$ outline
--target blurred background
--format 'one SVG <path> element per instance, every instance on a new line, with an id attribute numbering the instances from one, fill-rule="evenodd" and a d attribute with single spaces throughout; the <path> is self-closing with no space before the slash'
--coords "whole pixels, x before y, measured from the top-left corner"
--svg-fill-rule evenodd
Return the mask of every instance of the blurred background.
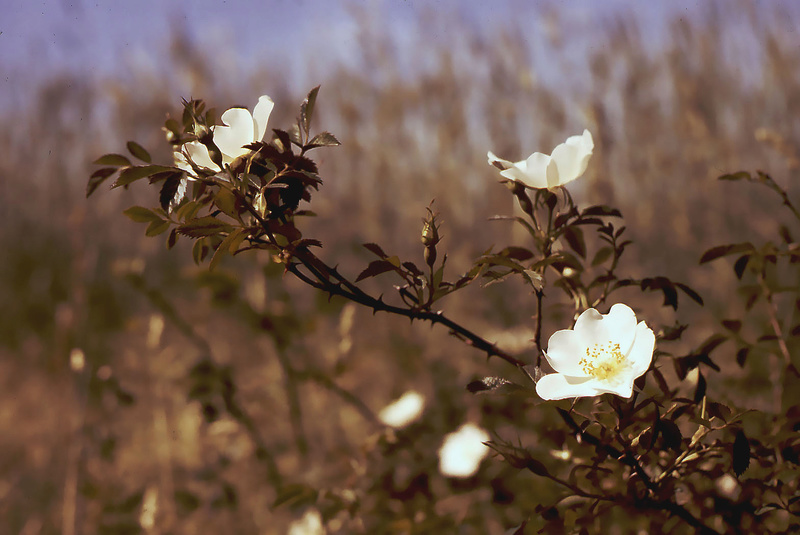
<path id="1" fill-rule="evenodd" d="M 263 93 L 277 102 L 269 126 L 289 128 L 307 91 L 322 83 L 314 128 L 335 133 L 343 146 L 316 152 L 324 184 L 304 234 L 323 240 L 322 258 L 354 275 L 372 258 L 359 244 L 377 241 L 388 253 L 421 260 L 420 223 L 432 198 L 444 221 L 444 246 L 453 278 L 491 245 L 524 244 L 524 237 L 507 223 L 486 221 L 492 215 L 513 213 L 513 200 L 486 162 L 487 150 L 515 162 L 588 129 L 594 134 L 595 153 L 586 176 L 569 187 L 579 205 L 606 204 L 621 209 L 632 245 L 621 270 L 634 277 L 665 275 L 695 287 L 707 301 L 704 309 L 686 301 L 676 315 L 655 296 L 630 298 L 649 311 L 648 324 L 694 323 L 686 344 L 703 339 L 717 320 L 730 314 L 733 277 L 724 262 L 698 268 L 697 259 L 711 245 L 772 236 L 783 219 L 771 194 L 746 184 L 718 183 L 716 176 L 741 170 L 765 169 L 797 199 L 800 134 L 800 3 L 786 1 L 631 2 L 332 1 L 43 1 L 3 0 L 0 35 L 0 271 L 0 532 L 27 535 L 65 533 L 282 533 L 311 506 L 322 511 L 331 533 L 499 533 L 521 522 L 552 489 L 493 460 L 468 482 L 454 482 L 436 474 L 436 451 L 443 435 L 468 420 L 513 441 L 528 402 L 471 398 L 463 386 L 478 375 L 514 373 L 440 332 L 329 300 L 283 277 L 267 256 L 239 255 L 211 273 L 193 264 L 187 239 L 168 252 L 162 238 L 145 238 L 143 228 L 120 214 L 130 204 L 157 205 L 155 193 L 139 183 L 128 191 L 100 189 L 89 202 L 83 197 L 93 160 L 135 139 L 163 163 L 172 160 L 161 127 L 168 115 L 179 116 L 182 98 L 202 98 L 221 111 L 236 105 L 251 107 Z M 456 294 L 444 308 L 458 321 L 528 359 L 534 301 L 521 284 L 511 282 Z M 417 426 L 388 437 L 374 414 L 410 388 L 427 397 L 426 411 Z M 554 294 L 544 338 L 572 319 Z M 366 286 L 391 293 L 389 275 Z"/>

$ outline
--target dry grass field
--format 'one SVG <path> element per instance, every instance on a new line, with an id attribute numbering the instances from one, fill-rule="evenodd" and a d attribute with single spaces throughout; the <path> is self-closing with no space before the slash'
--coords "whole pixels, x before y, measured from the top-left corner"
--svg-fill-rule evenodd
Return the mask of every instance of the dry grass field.
<path id="1" fill-rule="evenodd" d="M 171 158 L 160 128 L 167 113 L 180 114 L 180 97 L 202 98 L 222 110 L 269 93 L 277 104 L 269 126 L 288 128 L 308 88 L 295 89 L 283 79 L 279 62 L 219 79 L 190 38 L 179 32 L 160 70 L 104 80 L 60 75 L 41 84 L 29 105 L 5 110 L 0 139 L 0 323 L 0 534 L 280 534 L 313 503 L 327 517 L 329 533 L 503 533 L 523 520 L 557 488 L 493 458 L 464 483 L 437 474 L 437 451 L 443 436 L 465 421 L 477 422 L 496 436 L 528 444 L 557 425 L 551 414 L 531 409 L 537 400 L 471 396 L 463 386 L 480 376 L 512 374 L 506 363 L 485 358 L 441 330 L 330 300 L 283 274 L 267 255 L 246 253 L 227 259 L 213 272 L 192 262 L 188 240 L 169 250 L 120 213 L 131 204 L 154 205 L 153 192 L 138 183 L 128 191 L 98 191 L 90 202 L 83 198 L 92 160 L 135 139 L 163 162 Z M 486 163 L 487 149 L 515 161 L 589 128 L 595 137 L 595 152 L 587 174 L 570 188 L 577 203 L 613 205 L 623 212 L 631 245 L 619 269 L 634 277 L 664 275 L 691 285 L 706 298 L 704 308 L 684 298 L 677 312 L 661 306 L 659 295 L 620 292 L 620 299 L 648 311 L 649 325 L 692 324 L 680 343 L 686 348 L 706 338 L 721 320 L 743 311 L 728 262 L 697 265 L 702 252 L 716 244 L 771 239 L 784 217 L 773 194 L 748 184 L 716 181 L 722 173 L 762 169 L 800 200 L 800 19 L 778 3 L 714 2 L 699 17 L 671 19 L 661 43 L 654 47 L 632 17 L 622 16 L 598 28 L 583 71 L 569 46 L 570 30 L 552 11 L 548 54 L 532 53 L 521 27 L 487 38 L 460 32 L 424 52 L 425 62 L 409 73 L 402 58 L 422 56 L 423 50 L 401 50 L 377 30 L 364 26 L 362 56 L 316 80 L 313 68 L 304 76 L 322 84 L 315 127 L 333 132 L 343 144 L 316 155 L 324 183 L 303 231 L 326 244 L 319 255 L 354 276 L 372 258 L 359 244 L 376 241 L 393 254 L 422 259 L 419 234 L 426 207 L 435 198 L 451 272 L 460 273 L 487 248 L 525 240 L 508 222 L 487 221 L 493 215 L 514 213 L 512 198 Z M 532 359 L 532 297 L 521 283 L 513 281 L 484 288 L 473 286 L 443 304 L 452 317 L 525 359 Z M 750 368 L 739 369 L 732 354 L 720 358 L 723 371 L 709 380 L 709 392 L 722 402 L 745 394 L 769 400 L 769 383 Z M 387 434 L 374 414 L 411 388 L 428 400 L 423 418 L 410 429 Z M 571 309 L 554 294 L 544 326 L 545 337 L 571 321 Z M 209 423 L 188 393 L 202 387 L 221 409 L 217 419 Z M 230 379 L 241 414 L 227 410 L 219 377 Z M 607 533 L 631 533 L 637 523 L 620 517 Z M 391 293 L 389 275 L 368 281 L 366 288 Z M 434 32 L 447 21 L 420 15 L 417 24 Z M 275 507 L 278 486 L 297 491 Z M 766 319 L 754 313 L 750 328 L 757 333 Z M 177 91 L 189 83 L 191 96 Z"/>

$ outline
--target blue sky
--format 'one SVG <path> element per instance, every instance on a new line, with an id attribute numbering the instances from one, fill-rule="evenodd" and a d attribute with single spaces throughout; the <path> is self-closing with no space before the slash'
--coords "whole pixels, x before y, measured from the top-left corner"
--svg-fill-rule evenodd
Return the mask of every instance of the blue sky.
<path id="1" fill-rule="evenodd" d="M 416 11 L 434 11 L 444 19 L 464 20 L 474 25 L 474 31 L 499 31 L 512 24 L 530 25 L 532 39 L 539 35 L 538 14 L 543 6 L 552 6 L 578 23 L 588 24 L 620 9 L 626 9 L 624 1 L 575 0 L 568 2 L 548 2 L 468 0 L 378 0 L 345 2 L 333 0 L 194 0 L 190 1 L 170 0 L 0 0 L 0 84 L 4 93 L 22 92 L 42 77 L 65 72 L 99 75 L 124 71 L 130 64 L 145 63 L 163 57 L 170 40 L 170 32 L 179 24 L 211 54 L 228 55 L 244 65 L 268 53 L 284 56 L 312 57 L 319 66 L 346 59 L 357 44 L 358 24 L 353 16 L 354 8 L 382 15 L 376 17 L 379 32 L 389 32 L 409 40 L 420 39 L 419 28 L 412 24 Z M 658 12 L 669 3 L 672 10 L 697 3 L 672 1 L 667 3 L 640 3 L 651 6 L 644 15 Z M 463 29 L 453 24 L 454 32 Z"/>
<path id="2" fill-rule="evenodd" d="M 357 46 L 358 23 L 353 9 L 374 14 L 374 32 L 387 32 L 397 37 L 399 43 L 430 39 L 453 40 L 449 32 L 465 31 L 463 21 L 477 32 L 502 32 L 505 27 L 518 26 L 535 44 L 545 39 L 546 26 L 541 13 L 554 9 L 573 31 L 569 40 L 577 55 L 596 44 L 591 42 L 592 29 L 622 12 L 633 12 L 655 44 L 664 30 L 664 20 L 673 16 L 696 16 L 709 2 L 705 0 L 652 0 L 637 2 L 622 0 L 353 0 L 144 0 L 130 1 L 108 0 L 0 0 L 0 100 L 24 99 L 31 87 L 44 77 L 65 72 L 86 74 L 100 77 L 123 73 L 132 67 L 156 63 L 167 54 L 171 31 L 179 25 L 207 52 L 215 65 L 227 61 L 243 67 L 268 55 L 282 56 L 291 62 L 312 60 L 317 68 L 348 60 Z M 421 35 L 417 14 L 435 12 L 440 20 L 453 20 L 452 31 L 447 24 L 437 26 L 439 35 Z M 300 80 L 297 84 L 308 85 L 310 81 Z"/>

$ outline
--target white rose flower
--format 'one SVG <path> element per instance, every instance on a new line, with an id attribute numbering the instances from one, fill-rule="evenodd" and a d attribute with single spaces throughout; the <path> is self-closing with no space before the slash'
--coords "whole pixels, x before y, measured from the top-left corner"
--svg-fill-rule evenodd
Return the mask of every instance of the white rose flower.
<path id="1" fill-rule="evenodd" d="M 230 164 L 235 158 L 247 154 L 250 150 L 243 147 L 255 142 L 262 141 L 266 133 L 268 120 L 275 103 L 268 95 L 261 95 L 252 113 L 244 108 L 230 108 L 222 114 L 221 120 L 225 125 L 216 125 L 211 127 L 214 142 L 221 152 L 223 164 Z M 216 172 L 222 171 L 220 167 L 212 161 L 206 146 L 197 141 L 184 143 L 183 148 L 190 159 L 199 167 L 204 167 Z M 176 166 L 191 173 L 192 169 L 185 155 L 180 152 L 175 152 L 175 159 Z"/>
<path id="2" fill-rule="evenodd" d="M 573 330 L 559 330 L 550 337 L 545 357 L 556 372 L 543 377 L 536 383 L 536 391 L 543 399 L 552 400 L 576 397 L 595 396 L 605 393 L 612 393 L 628 399 L 632 396 L 634 380 L 646 372 L 651 363 L 655 344 L 655 334 L 643 321 L 637 324 L 635 313 L 625 304 L 614 304 L 606 316 L 593 309 L 588 309 L 579 316 Z"/>
<path id="3" fill-rule="evenodd" d="M 305 512 L 302 518 L 291 523 L 289 527 L 288 535 L 325 535 L 326 531 L 324 527 L 321 514 L 315 509 L 310 509 Z"/>
<path id="4" fill-rule="evenodd" d="M 536 152 L 526 159 L 518 162 L 512 162 L 498 158 L 491 151 L 487 153 L 489 165 L 502 167 L 501 176 L 521 183 L 528 187 L 540 189 L 561 186 L 578 178 L 585 172 L 594 147 L 592 135 L 588 130 L 584 130 L 583 134 L 569 137 L 564 143 L 558 145 L 553 151 L 551 155 Z"/>
<path id="5" fill-rule="evenodd" d="M 408 391 L 399 398 L 382 409 L 377 417 L 386 425 L 395 428 L 403 428 L 419 418 L 423 410 L 425 401 L 423 396 L 415 391 Z"/>
<path id="6" fill-rule="evenodd" d="M 484 444 L 490 438 L 487 432 L 474 424 L 468 423 L 463 425 L 456 431 L 447 435 L 439 452 L 440 461 L 439 466 L 440 473 L 448 477 L 467 478 L 472 476 L 477 472 L 481 462 L 491 450 Z"/>

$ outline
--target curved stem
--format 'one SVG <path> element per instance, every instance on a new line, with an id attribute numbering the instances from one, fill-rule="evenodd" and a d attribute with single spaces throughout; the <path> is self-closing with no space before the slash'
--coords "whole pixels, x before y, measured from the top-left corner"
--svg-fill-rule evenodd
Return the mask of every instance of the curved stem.
<path id="1" fill-rule="evenodd" d="M 304 282 L 331 295 L 337 295 L 372 309 L 375 312 L 385 312 L 406 317 L 412 320 L 428 321 L 432 324 L 440 324 L 446 327 L 456 336 L 464 340 L 470 345 L 487 354 L 487 357 L 496 356 L 520 368 L 527 364 L 520 360 L 446 316 L 441 312 L 436 312 L 402 308 L 386 303 L 380 298 L 376 298 L 368 294 L 356 286 L 340 274 L 335 268 L 328 266 L 307 249 L 301 249 L 294 252 L 293 257 L 312 273 L 313 279 L 301 271 L 297 263 L 287 263 L 287 270 Z M 332 278 L 338 281 L 333 283 Z"/>

